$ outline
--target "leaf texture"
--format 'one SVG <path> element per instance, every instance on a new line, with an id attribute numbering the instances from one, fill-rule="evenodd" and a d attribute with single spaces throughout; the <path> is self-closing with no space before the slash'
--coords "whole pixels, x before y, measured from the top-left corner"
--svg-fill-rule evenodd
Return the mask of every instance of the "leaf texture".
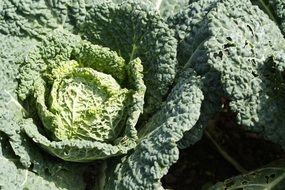
<path id="1" fill-rule="evenodd" d="M 255 189 L 264 190 L 268 189 L 273 190 L 280 190 L 285 188 L 285 167 L 284 160 L 280 160 L 265 166 L 259 169 L 255 170 L 243 175 L 236 176 L 232 178 L 228 179 L 223 182 L 218 183 L 209 189 L 212 190 L 220 190 L 224 189 L 233 190 L 242 189 L 246 190 Z"/>
<path id="2" fill-rule="evenodd" d="M 170 166 L 178 160 L 179 151 L 176 143 L 182 138 L 184 132 L 192 128 L 198 120 L 200 113 L 200 108 L 203 97 L 201 89 L 201 82 L 199 78 L 195 76 L 195 72 L 191 69 L 187 69 L 179 78 L 177 83 L 169 95 L 165 104 L 160 111 L 155 114 L 146 125 L 144 129 L 141 130 L 139 134 L 141 138 L 140 142 L 132 154 L 124 157 L 116 163 L 109 163 L 107 170 L 108 177 L 105 183 L 104 189 L 162 189 L 160 182 L 160 178 L 167 173 Z"/>
<path id="3" fill-rule="evenodd" d="M 115 51 L 127 61 L 129 61 L 139 57 L 142 61 L 144 69 L 144 81 L 147 87 L 144 112 L 146 113 L 151 113 L 160 107 L 161 103 L 169 91 L 175 77 L 177 61 L 176 60 L 176 51 L 177 41 L 173 36 L 173 32 L 164 21 L 162 17 L 158 14 L 149 2 L 140 2 L 133 0 L 129 0 L 118 4 L 108 1 L 97 2 L 92 9 L 89 10 L 84 23 L 80 27 L 80 32 L 83 38 L 93 43 L 108 47 Z"/>
<path id="4" fill-rule="evenodd" d="M 226 106 L 225 102 L 229 101 L 229 109 L 237 114 L 237 122 L 246 129 L 263 134 L 266 138 L 285 147 L 284 137 L 284 116 L 282 111 L 284 108 L 284 43 L 284 39 L 277 25 L 262 11 L 258 7 L 254 6 L 248 1 L 240 1 L 237 6 L 236 2 L 230 0 L 226 1 L 210 1 L 206 0 L 194 2 L 183 12 L 179 14 L 172 20 L 173 26 L 177 30 L 176 34 L 180 42 L 178 50 L 179 61 L 182 68 L 189 67 L 193 68 L 204 80 L 204 86 L 203 90 L 205 97 L 202 107 L 202 111 L 201 116 L 197 125 L 193 130 L 186 134 L 184 140 L 181 141 L 181 147 L 186 147 L 190 144 L 195 143 L 193 136 L 197 136 L 197 130 L 201 134 L 204 128 L 211 119 Z M 195 14 L 191 17 L 188 17 L 189 14 Z"/>

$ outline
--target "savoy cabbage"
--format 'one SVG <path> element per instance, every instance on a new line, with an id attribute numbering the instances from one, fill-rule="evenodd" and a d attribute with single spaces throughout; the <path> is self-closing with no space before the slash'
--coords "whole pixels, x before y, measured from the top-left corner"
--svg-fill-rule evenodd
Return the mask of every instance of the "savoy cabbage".
<path id="1" fill-rule="evenodd" d="M 285 148 L 285 119 L 284 115 L 285 103 L 285 41 L 281 29 L 284 35 L 284 2 L 272 0 L 266 5 L 262 1 L 206 0 L 184 1 L 167 0 L 147 1 L 129 0 L 125 1 L 117 0 L 9 0 L 0 2 L 0 145 L 0 189 L 163 189 L 160 180 L 167 172 L 170 166 L 178 160 L 179 148 L 186 147 L 200 140 L 204 129 L 220 111 L 230 111 L 236 114 L 236 122 L 246 130 L 256 132 Z M 86 182 L 86 175 L 94 175 L 96 179 L 91 178 Z"/>
<path id="2" fill-rule="evenodd" d="M 38 51 L 30 53 L 20 68 L 19 79 L 19 83 L 17 91 L 19 99 L 22 101 L 27 112 L 27 117 L 34 116 L 35 121 L 35 125 L 29 124 L 24 129 L 26 134 L 36 142 L 53 154 L 65 160 L 76 161 L 85 161 L 105 158 L 126 152 L 135 147 L 137 137 L 135 125 L 143 108 L 143 99 L 145 91 L 145 86 L 143 82 L 142 67 L 141 63 L 139 59 L 135 59 L 126 64 L 125 61 L 114 52 L 102 47 L 80 40 L 80 37 L 70 34 L 66 34 L 61 30 L 55 30 L 40 47 Z M 42 124 L 46 130 L 46 134 L 52 139 L 45 138 L 45 133 L 36 126 Z M 121 88 L 124 84 L 125 88 Z"/>

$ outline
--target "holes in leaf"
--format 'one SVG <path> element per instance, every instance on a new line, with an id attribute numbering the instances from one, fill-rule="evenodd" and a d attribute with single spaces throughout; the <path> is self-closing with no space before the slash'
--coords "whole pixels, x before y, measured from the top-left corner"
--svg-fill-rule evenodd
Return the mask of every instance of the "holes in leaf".
<path id="1" fill-rule="evenodd" d="M 255 66 L 256 64 L 256 63 L 255 59 L 252 59 L 252 61 L 254 64 Z"/>
<path id="2" fill-rule="evenodd" d="M 242 181 L 242 185 L 245 185 L 249 182 L 245 180 L 246 181 Z"/>
<path id="3" fill-rule="evenodd" d="M 252 70 L 252 74 L 255 78 L 256 77 L 259 75 L 253 71 Z"/>
<path id="4" fill-rule="evenodd" d="M 231 43 L 227 43 L 225 44 L 224 44 L 223 48 L 226 49 L 230 48 L 231 47 L 235 47 L 235 44 Z"/>
<path id="5" fill-rule="evenodd" d="M 69 151 L 67 150 L 66 149 L 63 153 L 64 156 L 68 156 L 69 155 Z"/>
<path id="6" fill-rule="evenodd" d="M 223 58 L 223 54 L 222 51 L 218 51 L 220 52 L 218 53 L 215 52 L 213 56 L 214 56 L 215 60 L 218 56 L 221 60 Z"/>
<path id="7" fill-rule="evenodd" d="M 249 64 L 250 62 L 253 68 L 257 65 L 255 59 L 256 58 L 250 58 L 246 60 L 248 61 Z M 251 73 L 253 77 L 258 77 L 259 76 L 256 70 L 254 70 L 250 69 L 252 70 Z"/>
<path id="8" fill-rule="evenodd" d="M 231 37 L 227 37 L 225 38 L 229 41 L 232 41 L 232 38 Z"/>
<path id="9" fill-rule="evenodd" d="M 230 53 L 229 48 L 237 46 L 235 44 L 231 42 L 233 40 L 229 37 L 226 38 L 230 41 L 230 42 L 223 45 L 224 52 L 228 55 L 230 55 Z"/>
<path id="10" fill-rule="evenodd" d="M 224 52 L 228 55 L 230 55 L 230 53 L 229 49 L 225 49 Z"/>
<path id="11" fill-rule="evenodd" d="M 276 177 L 276 175 L 275 174 L 271 174 L 270 177 L 271 179 L 272 177 L 272 179 Z"/>
<path id="12" fill-rule="evenodd" d="M 275 177 L 276 176 L 273 172 L 273 174 L 267 175 L 265 176 L 266 182 L 267 184 L 271 182 Z"/>
<path id="13" fill-rule="evenodd" d="M 248 25 L 246 25 L 248 29 L 249 29 L 253 36 L 254 36 L 254 31 L 251 26 L 247 24 Z"/>

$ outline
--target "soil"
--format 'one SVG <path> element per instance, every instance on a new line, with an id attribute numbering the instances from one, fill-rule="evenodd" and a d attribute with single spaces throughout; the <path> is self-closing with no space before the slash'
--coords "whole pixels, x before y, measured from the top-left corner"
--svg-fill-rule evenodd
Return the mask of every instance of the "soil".
<path id="1" fill-rule="evenodd" d="M 220 181 L 223 181 L 228 178 L 241 174 L 241 171 L 237 169 L 218 151 L 211 138 L 232 158 L 243 168 L 249 171 L 259 168 L 275 160 L 285 158 L 285 154 L 279 146 L 263 139 L 261 135 L 244 131 L 243 129 L 234 122 L 234 115 L 227 113 L 221 113 L 213 123 L 213 124 L 206 129 L 208 135 L 204 135 L 200 141 L 186 149 L 182 149 L 180 152 L 180 156 L 178 162 L 171 167 L 167 175 L 166 175 L 161 179 L 164 188 L 176 190 L 198 190 L 200 189 L 205 190 L 209 187 Z"/>

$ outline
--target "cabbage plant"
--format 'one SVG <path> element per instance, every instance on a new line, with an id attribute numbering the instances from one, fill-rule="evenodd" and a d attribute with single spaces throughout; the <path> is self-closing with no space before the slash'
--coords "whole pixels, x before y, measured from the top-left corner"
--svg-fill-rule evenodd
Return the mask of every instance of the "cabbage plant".
<path id="1" fill-rule="evenodd" d="M 161 187 L 160 179 L 167 171 L 171 164 L 177 160 L 179 152 L 176 143 L 182 137 L 184 132 L 190 129 L 198 119 L 201 101 L 203 97 L 200 88 L 200 80 L 192 69 L 186 71 L 180 77 L 176 76 L 177 65 L 176 54 L 177 41 L 174 37 L 174 33 L 150 2 L 141 2 L 132 0 L 120 2 L 106 1 L 39 1 L 35 2 L 26 0 L 18 2 L 6 1 L 0 6 L 1 70 L 1 80 L 0 105 L 0 134 L 1 138 L 0 183 L 2 189 L 31 189 L 40 187 L 48 189 L 82 189 L 95 187 L 99 189 L 149 189 Z M 86 187 L 86 175 L 92 177 L 96 171 L 96 180 L 90 180 Z"/>
<path id="2" fill-rule="evenodd" d="M 276 23 L 259 8 L 247 0 L 236 1 L 230 0 L 157 1 L 119 0 L 62 0 L 58 1 L 36 0 L 7 0 L 0 3 L 0 185 L 0 189 L 136 189 L 163 189 L 160 179 L 167 173 L 170 166 L 179 159 L 179 148 L 186 147 L 200 140 L 204 129 L 220 111 L 229 111 L 234 113 L 239 124 L 247 130 L 257 132 L 266 138 L 284 147 L 284 72 L 284 38 L 279 28 L 284 25 L 283 20 L 282 3 L 276 4 L 278 22 Z"/>

